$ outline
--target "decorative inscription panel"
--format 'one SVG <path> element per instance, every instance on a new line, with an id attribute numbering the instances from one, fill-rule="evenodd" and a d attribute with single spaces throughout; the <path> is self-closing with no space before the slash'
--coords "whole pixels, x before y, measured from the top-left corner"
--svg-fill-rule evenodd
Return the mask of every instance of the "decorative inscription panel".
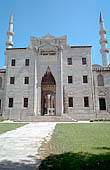
<path id="1" fill-rule="evenodd" d="M 54 63 L 52 62 L 56 63 L 57 61 L 57 56 L 56 55 L 52 56 L 54 55 L 45 55 L 47 56 L 43 55 L 40 55 L 40 62 L 43 63 Z"/>

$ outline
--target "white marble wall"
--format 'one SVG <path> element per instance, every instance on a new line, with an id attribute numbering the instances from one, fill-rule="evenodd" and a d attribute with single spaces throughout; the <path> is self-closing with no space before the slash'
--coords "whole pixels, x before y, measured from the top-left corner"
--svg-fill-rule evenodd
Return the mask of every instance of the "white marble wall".
<path id="1" fill-rule="evenodd" d="M 13 50 L 8 50 L 7 49 L 6 54 L 8 57 L 6 76 L 6 90 L 5 103 L 4 116 L 7 118 L 18 119 L 22 119 L 22 117 L 25 117 L 29 115 L 33 115 L 34 111 L 34 86 L 35 82 L 34 65 L 34 56 L 32 51 L 28 49 L 11 49 Z M 28 97 L 29 101 L 29 106 L 28 108 L 24 108 L 23 105 L 24 101 L 24 97 Z M 9 108 L 8 106 L 9 100 L 10 97 L 14 98 L 13 108 Z M 29 84 L 24 84 L 24 77 L 27 77 L 25 76 L 29 76 Z M 29 66 L 25 66 L 25 59 L 26 59 L 29 58 L 30 60 L 30 64 Z M 10 77 L 15 77 L 15 84 L 10 84 Z M 12 59 L 16 59 L 16 64 L 15 66 L 11 66 L 11 61 Z"/>
<path id="2" fill-rule="evenodd" d="M 75 48 L 69 48 L 64 51 L 63 52 L 63 85 L 64 83 L 66 93 L 68 97 L 73 97 L 73 107 L 68 108 L 69 112 L 69 114 L 75 118 L 78 114 L 79 116 L 77 117 L 83 118 L 85 113 L 85 116 L 88 118 L 95 116 L 93 115 L 93 111 L 92 92 L 92 79 L 91 60 L 91 48 L 89 47 L 84 48 L 82 47 L 77 48 L 73 47 Z M 84 97 L 85 97 L 88 96 L 89 98 L 89 107 L 84 107 Z M 68 84 L 68 75 L 73 76 L 73 82 L 72 84 Z M 87 75 L 88 77 L 88 83 L 83 84 L 83 75 Z M 70 57 L 72 58 L 72 65 L 68 65 L 67 62 L 67 58 Z M 82 65 L 82 57 L 86 57 L 87 63 L 86 65 Z"/>
<path id="3" fill-rule="evenodd" d="M 93 69 L 93 73 L 94 87 L 93 92 L 94 98 L 93 103 L 94 101 L 94 111 L 97 118 L 98 114 L 100 117 L 103 113 L 104 115 L 105 113 L 106 117 L 108 112 L 108 117 L 110 117 L 110 113 L 109 115 L 110 111 L 110 69 L 109 67 L 105 67 L 105 70 L 102 66 L 101 68 L 97 67 L 98 68 L 94 70 L 94 67 Z M 106 111 L 101 111 L 99 107 L 99 98 L 105 98 L 106 102 Z M 104 86 L 98 86 L 98 83 L 97 76 L 101 74 L 103 76 L 104 80 Z"/>
<path id="4" fill-rule="evenodd" d="M 2 86 L 0 88 L 0 93 L 1 107 L 0 114 L 2 114 L 3 113 L 4 103 L 5 89 L 5 70 L 0 70 L 0 76 L 2 79 Z"/>
<path id="5" fill-rule="evenodd" d="M 60 37 L 61 38 L 56 38 L 48 34 L 44 37 L 40 39 L 31 36 L 31 44 L 29 48 L 20 49 L 20 48 L 7 49 L 5 52 L 6 58 L 6 73 L 0 73 L 1 77 L 3 74 L 7 76 L 2 76 L 5 78 L 4 89 L 0 89 L 0 93 L 1 97 L 4 102 L 3 108 L 3 114 L 6 119 L 26 120 L 27 117 L 32 116 L 41 116 L 41 84 L 42 78 L 46 72 L 49 65 L 51 72 L 55 78 L 56 84 L 56 115 L 62 115 L 64 108 L 63 103 L 64 105 L 63 96 L 63 90 L 64 88 L 67 97 L 66 102 L 68 101 L 68 97 L 73 97 L 73 107 L 68 107 L 68 111 L 67 115 L 72 117 L 75 119 L 87 119 L 94 118 L 99 111 L 99 103 L 98 101 L 100 88 L 97 85 L 97 75 L 100 73 L 94 70 L 92 74 L 91 59 L 91 46 L 77 47 L 72 47 L 67 45 L 66 40 L 66 36 Z M 106 93 L 107 107 L 107 111 L 110 112 L 110 80 L 110 70 L 104 72 L 100 72 L 104 75 L 105 87 L 101 87 Z M 49 51 L 56 51 L 56 55 L 48 55 L 44 56 L 40 55 L 40 50 Z M 24 108 L 23 104 L 24 102 L 24 97 L 28 98 L 29 102 L 28 108 Z M 89 97 L 89 107 L 84 107 L 84 97 Z M 8 107 L 10 97 L 14 98 L 13 108 Z M 83 75 L 87 75 L 88 79 L 88 83 L 83 83 Z M 10 77 L 15 76 L 15 84 L 10 84 Z M 29 76 L 29 84 L 24 84 L 24 77 Z M 71 84 L 68 83 L 68 76 L 73 76 L 73 83 Z M 72 65 L 67 65 L 67 58 L 72 58 Z M 11 66 L 11 60 L 16 58 L 16 66 Z M 25 66 L 25 59 L 30 59 L 30 66 Z M 87 62 L 87 65 L 82 65 L 82 58 L 85 57 Z"/>

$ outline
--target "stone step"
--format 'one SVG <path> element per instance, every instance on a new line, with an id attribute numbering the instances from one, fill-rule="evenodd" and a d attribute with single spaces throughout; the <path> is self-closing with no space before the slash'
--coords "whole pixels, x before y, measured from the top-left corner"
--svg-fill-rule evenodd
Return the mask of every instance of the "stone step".
<path id="1" fill-rule="evenodd" d="M 25 119 L 20 120 L 20 121 L 31 122 L 76 122 L 76 120 L 72 118 L 68 117 L 60 116 L 29 116 L 27 120 L 27 118 Z"/>
<path id="2" fill-rule="evenodd" d="M 68 115 L 70 114 L 64 114 L 61 116 L 52 116 L 48 115 L 40 116 L 31 116 L 25 117 L 20 120 L 17 121 L 34 122 L 76 122 L 80 120 L 89 120 L 99 118 L 99 119 L 101 118 L 106 119 L 110 119 L 110 114 L 106 112 L 107 113 L 102 113 L 95 115 L 97 114 L 83 114 L 85 113 L 81 114 L 74 114 Z"/>
<path id="3" fill-rule="evenodd" d="M 110 115 L 108 114 L 103 115 L 105 114 L 99 114 L 98 113 L 97 118 L 110 119 Z"/>
<path id="4" fill-rule="evenodd" d="M 97 116 L 94 112 L 94 114 L 83 114 L 85 113 L 81 114 L 73 114 L 70 116 L 74 119 L 79 120 L 87 120 L 99 118 L 108 119 L 110 119 L 110 114 L 107 112 L 103 113 L 98 113 Z"/>
<path id="5" fill-rule="evenodd" d="M 80 120 L 85 121 L 89 121 L 90 119 L 94 119 L 95 117 L 95 115 L 93 114 L 87 114 L 81 113 L 83 114 L 71 114 L 70 117 L 78 121 Z"/>

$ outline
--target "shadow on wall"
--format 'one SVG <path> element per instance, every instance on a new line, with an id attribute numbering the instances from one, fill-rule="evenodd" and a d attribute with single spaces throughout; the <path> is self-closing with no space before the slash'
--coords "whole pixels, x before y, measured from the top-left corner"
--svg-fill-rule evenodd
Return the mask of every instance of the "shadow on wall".
<path id="1" fill-rule="evenodd" d="M 57 155 L 52 155 L 52 154 L 42 161 L 41 166 L 40 164 L 39 170 L 110 170 L 110 151 L 109 153 L 97 155 L 85 153 L 74 153 L 68 152 L 70 153 L 65 153 Z"/>

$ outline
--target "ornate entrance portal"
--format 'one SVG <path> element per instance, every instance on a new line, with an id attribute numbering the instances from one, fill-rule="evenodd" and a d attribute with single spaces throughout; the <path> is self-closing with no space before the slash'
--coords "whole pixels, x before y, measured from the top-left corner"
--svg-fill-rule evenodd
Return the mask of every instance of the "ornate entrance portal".
<path id="1" fill-rule="evenodd" d="M 41 115 L 56 115 L 56 83 L 54 78 L 51 72 L 49 67 L 48 67 L 46 72 L 42 78 L 41 87 Z"/>

